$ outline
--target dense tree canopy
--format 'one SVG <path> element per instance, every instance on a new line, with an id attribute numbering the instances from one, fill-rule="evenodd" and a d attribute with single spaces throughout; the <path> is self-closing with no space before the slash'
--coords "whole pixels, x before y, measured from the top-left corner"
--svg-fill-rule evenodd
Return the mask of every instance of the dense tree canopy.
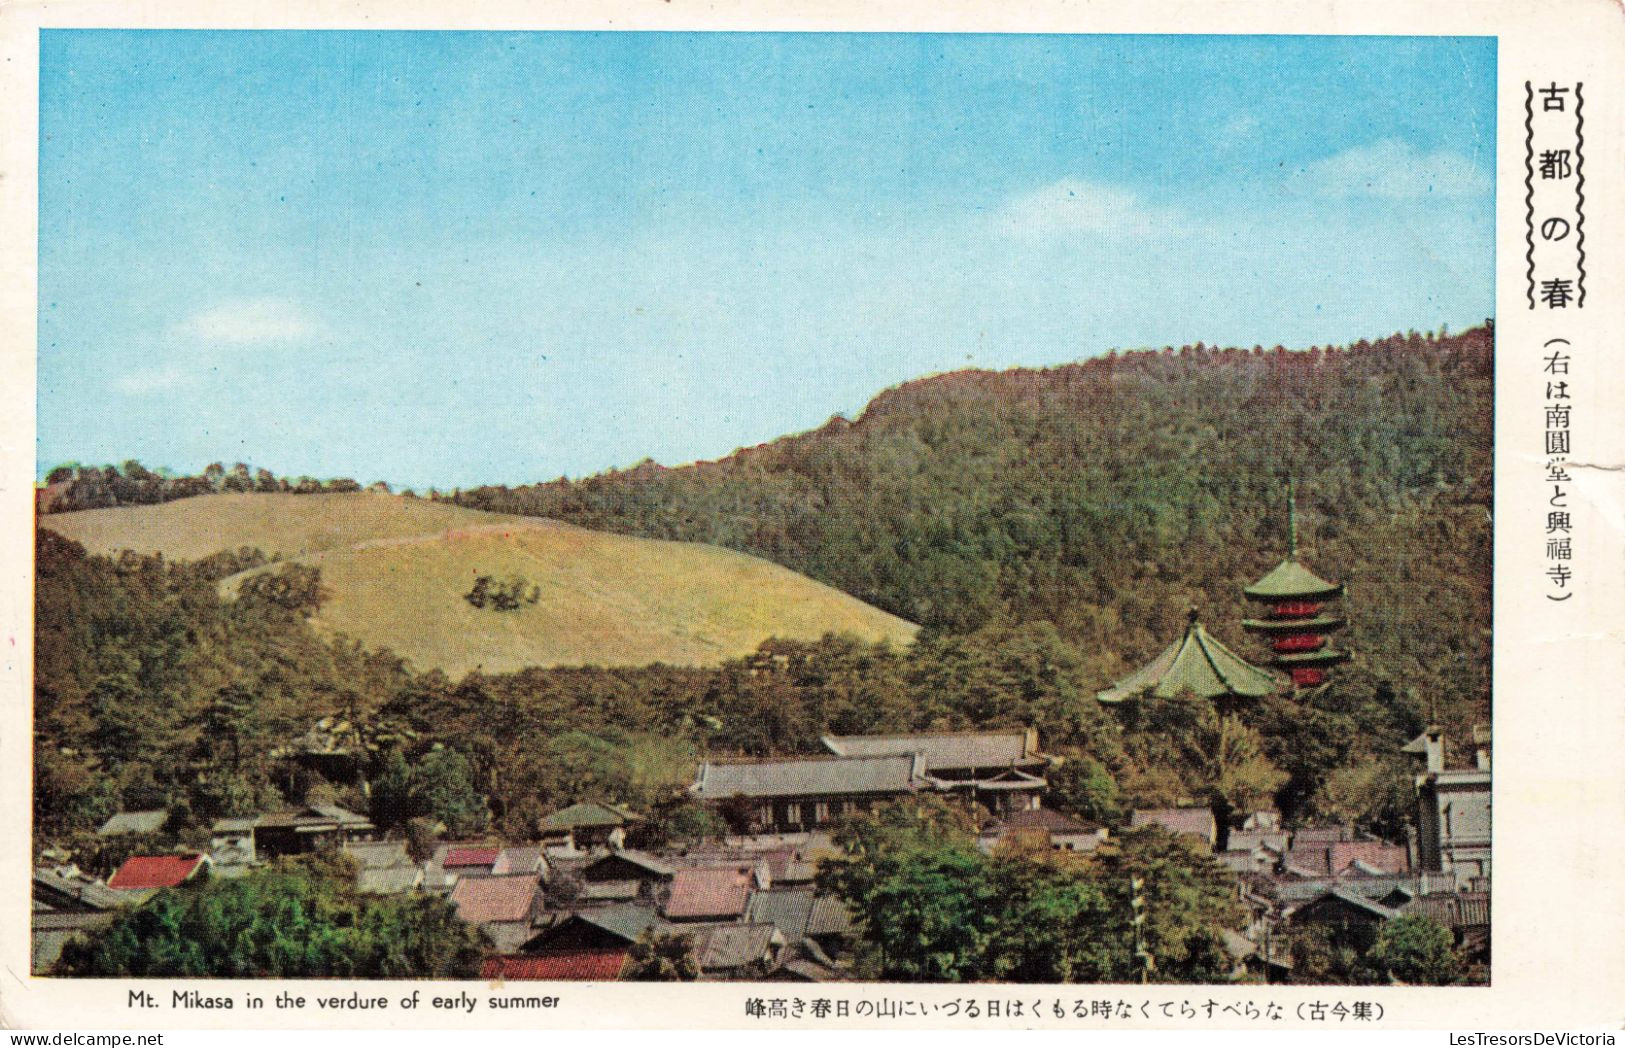
<path id="1" fill-rule="evenodd" d="M 353 868 L 326 868 L 342 859 L 285 860 L 271 869 L 231 880 L 201 881 L 162 891 L 138 908 L 122 913 L 108 930 L 91 940 L 67 943 L 58 967 L 59 974 L 107 977 L 152 977 L 465 979 L 477 976 L 483 946 L 477 932 L 459 919 L 445 898 L 429 895 L 384 899 L 361 896 L 353 888 Z"/>
<path id="2" fill-rule="evenodd" d="M 1124 982 L 1139 978 L 1143 966 L 1136 956 L 1131 881 L 1139 877 L 1146 917 L 1143 938 L 1156 962 L 1151 977 L 1162 982 L 1228 982 L 1233 965 L 1222 949 L 1222 931 L 1240 928 L 1245 916 L 1237 902 L 1233 877 L 1220 863 L 1157 827 L 1137 830 L 1089 855 L 1053 850 L 1045 841 L 1014 838 L 987 855 L 978 849 L 962 810 L 943 800 L 931 798 L 886 805 L 844 824 L 836 836 L 845 854 L 820 865 L 820 886 L 845 899 L 861 919 L 863 947 L 858 961 L 866 973 L 890 981 Z"/>

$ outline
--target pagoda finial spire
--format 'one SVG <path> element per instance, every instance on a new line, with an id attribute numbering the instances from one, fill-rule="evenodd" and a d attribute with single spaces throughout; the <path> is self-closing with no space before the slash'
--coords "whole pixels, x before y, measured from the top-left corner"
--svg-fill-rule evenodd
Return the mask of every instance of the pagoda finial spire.
<path id="1" fill-rule="evenodd" d="M 1296 511 L 1295 486 L 1295 478 L 1289 476 L 1288 483 L 1289 515 L 1289 559 L 1297 559 L 1298 535 Z"/>

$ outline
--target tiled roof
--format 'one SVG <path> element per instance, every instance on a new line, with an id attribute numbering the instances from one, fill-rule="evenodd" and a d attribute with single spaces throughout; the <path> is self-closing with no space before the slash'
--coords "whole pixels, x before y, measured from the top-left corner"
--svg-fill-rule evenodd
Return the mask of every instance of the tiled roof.
<path id="1" fill-rule="evenodd" d="M 836 981 L 840 978 L 839 973 L 830 967 L 806 959 L 793 959 L 785 962 L 769 976 L 769 981 L 791 981 L 817 983 Z"/>
<path id="2" fill-rule="evenodd" d="M 758 798 L 860 794 L 903 794 L 923 786 L 923 761 L 909 755 L 777 760 L 772 761 L 707 763 L 702 765 L 698 781 L 689 790 L 694 796 L 709 800 L 720 800 L 739 795 Z"/>
<path id="3" fill-rule="evenodd" d="M 1250 664 L 1207 632 L 1192 614 L 1185 633 L 1148 664 L 1097 693 L 1097 699 L 1104 703 L 1115 703 L 1147 694 L 1160 698 L 1173 698 L 1188 690 L 1201 698 L 1214 699 L 1227 696 L 1258 697 L 1281 693 L 1287 689 L 1287 683 L 1275 674 Z"/>
<path id="4" fill-rule="evenodd" d="M 845 902 L 833 895 L 823 895 L 815 897 L 809 916 L 806 931 L 806 936 L 849 935 L 853 930 L 854 923 L 852 913 Z"/>
<path id="5" fill-rule="evenodd" d="M 488 981 L 501 980 L 579 981 L 612 981 L 618 979 L 627 959 L 627 950 L 573 950 L 530 955 L 508 955 L 488 958 L 482 965 L 481 978 Z"/>
<path id="6" fill-rule="evenodd" d="M 1397 915 L 1397 911 L 1359 893 L 1337 886 L 1323 892 L 1296 908 L 1293 913 L 1294 917 L 1312 908 L 1337 900 L 1353 908 L 1361 910 L 1386 921 Z"/>
<path id="7" fill-rule="evenodd" d="M 446 869 L 460 869 L 474 867 L 490 867 L 495 863 L 501 851 L 500 847 L 454 847 L 449 849 L 441 865 Z"/>
<path id="8" fill-rule="evenodd" d="M 810 888 L 795 889 L 773 889 L 754 892 L 750 897 L 745 914 L 745 920 L 755 923 L 771 923 L 779 930 L 786 942 L 798 942 L 804 938 L 814 901 L 814 891 Z"/>
<path id="9" fill-rule="evenodd" d="M 767 923 L 713 924 L 693 931 L 696 951 L 702 971 L 727 971 L 770 960 L 778 932 L 774 925 Z"/>
<path id="10" fill-rule="evenodd" d="M 1427 917 L 1452 930 L 1476 926 L 1488 926 L 1490 919 L 1488 893 L 1472 892 L 1438 896 L 1429 896 L 1416 899 L 1401 908 L 1401 913 Z"/>
<path id="11" fill-rule="evenodd" d="M 411 864 L 405 841 L 379 841 L 377 842 L 347 842 L 343 848 L 344 853 L 352 857 L 364 869 L 380 869 Z"/>
<path id="12" fill-rule="evenodd" d="M 134 890 L 171 887 L 181 884 L 196 873 L 205 860 L 203 855 L 194 854 L 178 856 L 137 856 L 129 858 L 115 873 L 109 881 L 109 887 L 118 890 Z"/>
<path id="13" fill-rule="evenodd" d="M 354 828 L 371 827 L 372 823 L 365 817 L 333 805 L 309 805 L 303 808 L 263 814 L 256 821 L 256 828 L 287 828 L 303 826 L 317 826 L 329 824 Z"/>
<path id="14" fill-rule="evenodd" d="M 542 847 L 533 845 L 508 847 L 502 848 L 492 865 L 492 873 L 500 875 L 514 873 L 537 873 L 545 870 L 546 862 Z"/>
<path id="15" fill-rule="evenodd" d="M 1365 841 L 1335 842 L 1329 846 L 1329 864 L 1331 872 L 1341 874 L 1358 861 L 1373 870 L 1388 873 L 1403 873 L 1409 870 L 1408 850 L 1403 846 L 1380 841 L 1369 840 Z"/>
<path id="16" fill-rule="evenodd" d="M 1369 899 L 1380 899 L 1396 889 L 1414 891 L 1417 887 L 1417 878 L 1407 875 L 1387 875 L 1383 876 L 1352 878 L 1340 880 L 1324 877 L 1301 880 L 1287 880 L 1274 877 L 1260 878 L 1253 883 L 1266 897 L 1279 903 L 1289 905 L 1308 901 L 1321 895 L 1334 888 L 1346 893 L 1357 894 Z"/>
<path id="17" fill-rule="evenodd" d="M 531 874 L 514 876 L 468 877 L 459 880 L 450 897 L 461 919 L 471 924 L 529 921 L 538 888 L 537 878 Z"/>
<path id="18" fill-rule="evenodd" d="M 122 812 L 112 816 L 96 831 L 99 836 L 110 836 L 128 834 L 156 833 L 163 828 L 168 818 L 167 810 L 148 810 L 144 811 Z"/>
<path id="19" fill-rule="evenodd" d="M 607 931 L 624 936 L 629 942 L 634 941 L 645 931 L 663 926 L 658 916 L 652 908 L 638 905 L 607 906 L 577 914 L 581 918 Z"/>
<path id="20" fill-rule="evenodd" d="M 678 871 L 674 876 L 663 913 L 669 918 L 696 919 L 740 916 L 745 910 L 754 882 L 749 872 L 736 866 L 712 869 L 687 869 Z"/>
<path id="21" fill-rule="evenodd" d="M 1136 828 L 1148 825 L 1159 825 L 1172 832 L 1198 836 L 1210 840 L 1216 831 L 1216 824 L 1211 808 L 1175 808 L 1170 809 L 1136 810 L 1131 815 L 1131 827 Z"/>
<path id="22" fill-rule="evenodd" d="M 43 893 L 53 906 L 73 906 L 93 910 L 104 910 L 126 905 L 131 901 L 130 896 L 116 891 L 100 881 L 89 877 L 74 868 L 39 867 L 34 870 L 33 884 L 35 891 Z"/>
<path id="23" fill-rule="evenodd" d="M 1299 847 L 1310 844 L 1328 844 L 1352 839 L 1351 831 L 1345 826 L 1319 826 L 1300 828 L 1293 833 L 1293 845 Z"/>
<path id="24" fill-rule="evenodd" d="M 608 827 L 623 826 L 632 822 L 641 821 L 642 817 L 621 806 L 600 802 L 581 802 L 542 818 L 540 826 L 546 830 L 563 830 L 587 827 Z"/>
<path id="25" fill-rule="evenodd" d="M 1401 874 L 1409 871 L 1408 851 L 1402 846 L 1374 840 L 1300 844 L 1301 834 L 1284 856 L 1287 866 L 1313 877 L 1342 875 L 1349 872 Z"/>
<path id="26" fill-rule="evenodd" d="M 1284 561 L 1258 581 L 1244 590 L 1245 595 L 1254 599 L 1273 600 L 1292 598 L 1307 600 L 1331 597 L 1342 593 L 1343 587 L 1320 578 L 1294 559 L 1290 558 Z"/>
<path id="27" fill-rule="evenodd" d="M 920 754 L 924 756 L 928 773 L 944 769 L 990 768 L 1043 759 L 1035 753 L 1037 745 L 1029 746 L 1030 736 L 1024 728 L 1006 731 L 963 733 L 925 733 L 897 735 L 827 736 L 821 740 L 832 753 L 842 756 L 876 756 Z"/>
<path id="28" fill-rule="evenodd" d="M 662 878 L 672 876 L 676 868 L 666 861 L 648 853 L 634 850 L 617 850 L 588 863 L 582 873 L 590 875 L 595 870 L 600 871 L 611 870 L 623 864 L 628 864 L 642 873 Z"/>
<path id="29" fill-rule="evenodd" d="M 1011 832 L 1027 830 L 1044 830 L 1054 834 L 1076 834 L 1092 832 L 1095 828 L 1055 810 L 1040 808 L 1011 813 L 1001 818 L 989 821 L 984 827 L 984 832 Z"/>
<path id="30" fill-rule="evenodd" d="M 363 869 L 357 875 L 357 889 L 363 893 L 385 895 L 400 894 L 413 890 L 421 885 L 424 873 L 420 867 L 413 865 Z"/>
<path id="31" fill-rule="evenodd" d="M 1285 831 L 1275 830 L 1232 830 L 1228 838 L 1227 849 L 1232 852 L 1251 851 L 1261 847 L 1269 848 L 1279 853 L 1285 853 L 1290 837 Z"/>

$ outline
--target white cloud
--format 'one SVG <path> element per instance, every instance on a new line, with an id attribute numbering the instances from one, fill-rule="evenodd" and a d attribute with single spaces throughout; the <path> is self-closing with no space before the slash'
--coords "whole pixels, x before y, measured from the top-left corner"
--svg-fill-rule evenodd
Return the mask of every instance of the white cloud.
<path id="1" fill-rule="evenodd" d="M 1486 194 L 1493 188 L 1492 178 L 1463 154 L 1442 150 L 1425 152 L 1397 139 L 1388 139 L 1369 145 L 1356 147 L 1309 165 L 1303 170 L 1308 189 L 1321 195 L 1336 198 L 1367 196 L 1391 199 L 1416 199 L 1430 197 L 1465 197 Z"/>
<path id="2" fill-rule="evenodd" d="M 140 370 L 128 373 L 115 379 L 115 386 L 120 392 L 131 395 L 143 395 L 167 390 L 186 384 L 191 377 L 189 372 L 175 365 Z"/>
<path id="3" fill-rule="evenodd" d="M 1088 233 L 1117 236 L 1142 234 L 1153 229 L 1173 225 L 1177 216 L 1171 211 L 1145 205 L 1134 193 L 1116 187 L 1067 177 L 1015 198 L 1003 211 L 1002 220 L 1016 232 L 1028 235 L 1043 235 L 1061 233 Z"/>
<path id="4" fill-rule="evenodd" d="M 194 314 L 176 326 L 177 333 L 201 340 L 234 345 L 249 345 L 296 341 L 320 335 L 320 326 L 296 302 L 274 297 L 226 301 Z"/>

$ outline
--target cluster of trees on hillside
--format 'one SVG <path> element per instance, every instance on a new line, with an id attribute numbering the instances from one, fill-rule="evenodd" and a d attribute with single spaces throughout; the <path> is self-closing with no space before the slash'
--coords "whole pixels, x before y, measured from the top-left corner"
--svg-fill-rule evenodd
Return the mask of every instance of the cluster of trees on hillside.
<path id="1" fill-rule="evenodd" d="M 41 512 L 48 513 L 159 503 L 214 493 L 281 493 L 312 494 L 358 492 L 363 486 L 352 478 L 318 479 L 307 475 L 289 479 L 239 461 L 229 468 L 217 461 L 196 475 L 181 475 L 164 468 L 150 469 L 134 458 L 119 465 L 86 465 L 70 463 L 57 466 L 47 473 L 45 495 L 39 500 Z M 389 492 L 389 485 L 378 481 L 366 490 Z"/>
<path id="2" fill-rule="evenodd" d="M 535 605 L 540 597 L 540 586 L 517 574 L 499 580 L 490 575 L 480 573 L 464 598 L 470 605 L 478 609 L 489 609 L 497 611 L 511 611 L 518 610 L 525 605 Z"/>
<path id="3" fill-rule="evenodd" d="M 858 419 L 739 452 L 721 461 L 667 470 L 651 463 L 582 480 L 464 490 L 455 501 L 480 509 L 552 517 L 594 529 L 719 545 L 766 557 L 943 634 L 964 635 L 992 626 L 1047 622 L 1081 652 L 1094 679 L 1108 679 L 1168 643 L 1192 603 L 1232 643 L 1246 608 L 1240 591 L 1286 554 L 1286 484 L 1296 477 L 1304 557 L 1322 574 L 1347 583 L 1353 672 L 1413 697 L 1458 737 L 1488 715 L 1492 472 L 1493 327 L 1455 335 L 1410 334 L 1301 352 L 1188 347 L 1113 355 L 1053 369 L 955 373 L 910 383 L 879 396 Z"/>

